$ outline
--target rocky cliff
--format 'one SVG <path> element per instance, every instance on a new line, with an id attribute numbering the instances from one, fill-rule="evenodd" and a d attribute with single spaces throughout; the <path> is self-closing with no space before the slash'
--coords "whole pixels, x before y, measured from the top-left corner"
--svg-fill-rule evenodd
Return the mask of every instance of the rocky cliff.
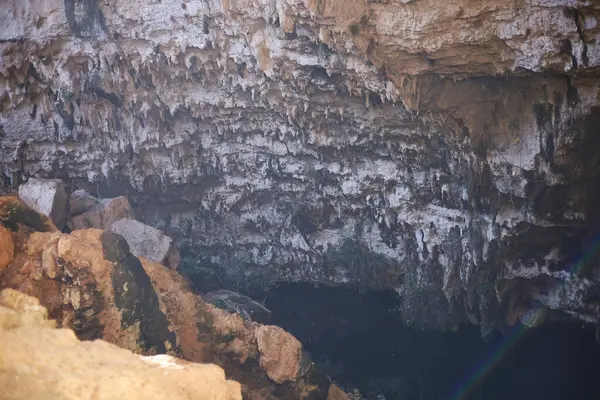
<path id="1" fill-rule="evenodd" d="M 159 0 L 140 3 L 110 0 L 8 1 L 0 5 L 0 174 L 7 189 L 31 177 L 57 177 L 94 192 L 126 194 L 133 202 L 138 218 L 174 236 L 182 248 L 183 269 L 210 272 L 215 279 L 239 290 L 276 281 L 299 281 L 358 286 L 359 290 L 392 289 L 400 293 L 404 322 L 420 327 L 449 328 L 464 320 L 483 326 L 484 332 L 515 321 L 532 308 L 553 310 L 598 323 L 599 280 L 596 257 L 579 258 L 593 247 L 598 221 L 599 180 L 600 68 L 600 5 L 584 0 L 459 0 L 441 3 L 433 0 Z"/>

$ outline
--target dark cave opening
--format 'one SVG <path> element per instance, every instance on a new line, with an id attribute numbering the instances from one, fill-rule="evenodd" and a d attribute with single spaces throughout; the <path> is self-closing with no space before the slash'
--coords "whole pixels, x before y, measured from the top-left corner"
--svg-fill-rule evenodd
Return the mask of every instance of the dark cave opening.
<path id="1" fill-rule="evenodd" d="M 403 326 L 397 315 L 398 298 L 394 292 L 370 292 L 361 294 L 349 289 L 285 283 L 278 285 L 263 294 L 267 307 L 273 312 L 271 323 L 281 326 L 302 341 L 306 349 L 330 378 L 345 387 L 358 389 L 366 399 L 439 400 L 475 400 L 600 399 L 600 347 L 596 342 L 595 328 L 575 323 L 557 323 L 525 330 L 511 346 L 512 338 L 496 334 L 484 342 L 477 327 L 465 326 L 452 333 L 416 331 Z M 493 367 L 480 380 L 475 378 L 489 366 Z"/>

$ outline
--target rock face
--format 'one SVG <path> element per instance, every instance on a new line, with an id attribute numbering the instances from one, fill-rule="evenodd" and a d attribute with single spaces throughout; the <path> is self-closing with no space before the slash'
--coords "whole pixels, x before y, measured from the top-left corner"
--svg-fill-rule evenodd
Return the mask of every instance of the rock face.
<path id="1" fill-rule="evenodd" d="M 21 399 L 102 399 L 117 398 L 140 399 L 216 399 L 231 400 L 242 399 L 239 383 L 225 379 L 224 371 L 217 366 L 195 364 L 164 355 L 159 356 L 141 357 L 103 341 L 80 342 L 70 329 L 54 329 L 54 321 L 47 320 L 47 312 L 36 299 L 13 290 L 7 289 L 0 292 L 0 353 L 2 357 L 0 364 L 0 382 L 3 398 L 16 400 Z"/>
<path id="2" fill-rule="evenodd" d="M 67 211 L 67 193 L 64 184 L 61 180 L 53 179 L 51 180 L 31 178 L 26 184 L 19 186 L 19 197 L 28 205 L 36 211 L 51 218 L 55 225 L 60 229 L 64 225 Z"/>
<path id="3" fill-rule="evenodd" d="M 215 363 L 222 367 L 228 376 L 243 384 L 244 399 L 324 399 L 332 383 L 314 367 L 310 369 L 300 343 L 290 334 L 276 327 L 268 327 L 268 333 L 276 329 L 276 334 L 263 335 L 257 340 L 262 326 L 212 306 L 193 293 L 184 278 L 175 271 L 157 263 L 135 257 L 130 251 L 126 240 L 115 233 L 92 229 L 74 231 L 70 235 L 59 232 L 40 232 L 28 226 L 32 214 L 43 217 L 20 202 L 21 210 L 9 220 L 16 231 L 5 230 L 14 244 L 14 254 L 0 273 L 0 289 L 10 288 L 37 298 L 60 327 L 72 329 L 79 339 L 92 340 L 101 339 L 127 350 L 146 355 L 166 354 L 182 357 L 189 361 Z M 0 205 L 10 203 L 14 198 L 0 197 Z M 289 349 L 291 343 L 293 351 L 283 352 L 276 347 L 282 345 Z M 7 222 L 0 211 L 0 227 Z"/>
<path id="4" fill-rule="evenodd" d="M 127 194 L 134 204 L 137 218 L 179 240 L 186 269 L 210 268 L 229 286 L 237 290 L 278 281 L 300 281 L 350 285 L 365 289 L 393 289 L 401 295 L 403 321 L 422 328 L 448 328 L 466 320 L 482 326 L 485 332 L 520 318 L 530 307 L 545 307 L 597 323 L 598 270 L 596 257 L 583 258 L 599 226 L 599 138 L 600 6 L 593 2 L 570 0 L 433 1 L 293 0 L 174 0 L 146 3 L 105 0 L 82 3 L 71 0 L 29 3 L 13 0 L 0 4 L 0 21 L 7 22 L 0 35 L 1 71 L 0 162 L 5 183 L 14 186 L 27 177 L 60 177 L 93 191 Z"/>
<path id="5" fill-rule="evenodd" d="M 124 218 L 112 223 L 108 228 L 112 232 L 119 234 L 126 240 L 132 253 L 136 256 L 143 257 L 155 262 L 162 263 L 175 270 L 179 263 L 179 256 L 178 251 L 173 244 L 173 240 L 157 229 L 135 220 L 127 218 Z"/>

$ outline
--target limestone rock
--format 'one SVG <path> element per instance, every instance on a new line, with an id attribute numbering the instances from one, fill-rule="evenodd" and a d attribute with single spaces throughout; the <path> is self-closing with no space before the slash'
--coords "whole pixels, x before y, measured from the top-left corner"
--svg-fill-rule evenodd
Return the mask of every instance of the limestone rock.
<path id="1" fill-rule="evenodd" d="M 0 397 L 13 400 L 26 399 L 66 399 L 80 400 L 125 398 L 130 399 L 163 399 L 167 398 L 179 400 L 206 399 L 241 400 L 240 384 L 225 379 L 224 370 L 214 365 L 194 364 L 165 355 L 142 357 L 103 341 L 80 342 L 70 329 L 53 329 L 53 322 L 46 319 L 47 313 L 35 298 L 8 289 L 0 292 L 0 384 L 2 390 Z"/>
<path id="2" fill-rule="evenodd" d="M 0 224 L 0 272 L 13 260 L 14 254 L 14 243 L 11 232 L 6 228 Z"/>
<path id="3" fill-rule="evenodd" d="M 395 290 L 401 298 L 400 315 L 404 322 L 420 328 L 449 329 L 466 322 L 479 324 L 485 333 L 520 318 L 506 309 L 523 310 L 540 305 L 598 324 L 595 299 L 600 283 L 596 260 L 585 261 L 584 274 L 572 271 L 573 251 L 593 243 L 599 223 L 600 171 L 595 151 L 600 145 L 597 129 L 600 119 L 600 2 L 580 0 L 524 1 L 505 0 L 473 1 L 256 0 L 173 2 L 107 2 L 6 0 L 0 3 L 0 20 L 8 21 L 0 32 L 0 103 L 0 185 L 15 187 L 26 177 L 63 177 L 76 186 L 135 197 L 137 219 L 163 231 L 179 244 L 184 264 L 209 269 L 228 286 L 256 286 L 289 281 L 351 286 L 366 290 Z"/>
<path id="4" fill-rule="evenodd" d="M 83 189 L 79 189 L 72 192 L 69 198 L 69 212 L 71 216 L 75 215 L 80 214 L 89 210 L 94 206 L 99 203 L 98 199 L 93 196 Z"/>
<path id="5" fill-rule="evenodd" d="M 16 288 L 40 299 L 61 326 L 72 328 L 81 339 L 102 338 L 123 348 L 138 352 L 153 353 L 163 353 L 175 347 L 174 334 L 169 331 L 167 319 L 160 309 L 156 293 L 139 260 L 130 253 L 124 239 L 113 233 L 96 230 L 79 230 L 69 234 L 33 233 L 25 240 L 27 252 L 18 264 L 6 269 L 0 277 L 0 287 Z"/>
<path id="6" fill-rule="evenodd" d="M 34 210 L 17 197 L 9 196 L 2 196 L 0 199 L 0 224 L 14 232 L 25 230 L 31 231 L 50 232 L 57 231 L 57 228 L 49 217 Z"/>
<path id="7" fill-rule="evenodd" d="M 71 328 L 81 340 L 102 339 L 128 350 L 147 355 L 162 353 L 182 357 L 189 361 L 215 363 L 223 367 L 229 377 L 243 383 L 244 397 L 250 399 L 298 399 L 309 393 L 317 398 L 325 398 L 329 386 L 326 377 L 313 366 L 311 376 L 293 377 L 286 362 L 274 360 L 274 350 L 268 346 L 274 339 L 266 336 L 268 368 L 287 379 L 281 386 L 273 381 L 261 366 L 257 335 L 259 325 L 213 306 L 192 292 L 186 279 L 174 270 L 143 258 L 139 259 L 130 252 L 127 242 L 117 234 L 94 229 L 78 230 L 68 234 L 57 232 L 32 232 L 22 228 L 26 225 L 18 224 L 19 232 L 13 233 L 16 251 L 13 261 L 0 272 L 0 288 L 12 288 L 37 298 L 61 328 Z M 293 343 L 292 336 L 278 332 L 279 336 L 286 338 L 282 343 Z M 15 315 L 6 318 L 6 324 L 15 326 Z M 304 370 L 308 363 L 303 361 L 298 370 Z M 18 293 L 13 291 L 6 291 L 2 293 Z"/>
<path id="8" fill-rule="evenodd" d="M 260 364 L 270 378 L 275 382 L 280 384 L 286 381 L 295 381 L 302 372 L 302 361 L 303 355 L 302 344 L 295 337 L 278 326 L 268 325 L 258 327 L 256 335 L 260 357 Z"/>
<path id="9" fill-rule="evenodd" d="M 128 218 L 123 218 L 112 223 L 107 229 L 118 234 L 125 238 L 129 246 L 131 251 L 134 255 L 148 259 L 155 262 L 161 263 L 175 270 L 179 263 L 179 254 L 174 244 L 172 239 L 159 230 L 136 220 Z"/>
<path id="10" fill-rule="evenodd" d="M 67 194 L 64 183 L 60 180 L 54 179 L 42 179 L 30 178 L 27 183 L 20 185 L 19 190 L 19 197 L 29 206 L 36 211 L 51 218 L 55 225 L 61 230 L 65 222 L 67 209 Z"/>
<path id="11" fill-rule="evenodd" d="M 99 199 L 97 204 L 87 211 L 78 215 L 72 216 L 69 222 L 69 226 L 71 230 L 92 228 L 101 229 L 108 229 L 114 222 L 124 218 L 133 218 L 133 211 L 128 199 L 124 196 L 107 199 Z"/>
<path id="12" fill-rule="evenodd" d="M 226 290 L 220 290 L 207 293 L 203 296 L 204 300 L 216 306 L 229 312 L 236 313 L 242 317 L 242 318 L 262 323 L 268 323 L 272 312 L 261 304 L 248 297 L 232 291 Z"/>

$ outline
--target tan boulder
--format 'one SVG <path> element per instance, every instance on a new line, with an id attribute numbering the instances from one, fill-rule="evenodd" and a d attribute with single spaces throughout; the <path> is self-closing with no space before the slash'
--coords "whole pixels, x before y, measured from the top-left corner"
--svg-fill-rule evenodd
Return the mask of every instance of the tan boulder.
<path id="1" fill-rule="evenodd" d="M 102 339 L 134 352 L 149 355 L 161 353 L 182 357 L 189 361 L 214 363 L 222 367 L 229 378 L 243 383 L 244 398 L 252 400 L 314 398 L 326 398 L 330 383 L 322 373 L 303 360 L 300 342 L 278 327 L 266 327 L 209 304 L 191 290 L 189 282 L 177 272 L 162 265 L 133 255 L 125 239 L 115 233 L 92 229 L 79 230 L 68 234 L 57 232 L 35 232 L 31 225 L 49 229 L 41 215 L 24 205 L 17 199 L 9 200 L 0 196 L 0 222 L 13 224 L 19 229 L 11 234 L 15 245 L 14 259 L 0 273 L 0 289 L 13 288 L 37 298 L 60 327 L 73 329 L 79 339 Z M 16 206 L 16 214 L 2 214 L 3 206 L 9 204 Z M 3 323 L 14 326 L 16 317 L 12 314 Z M 311 373 L 303 373 L 308 368 Z"/>
<path id="2" fill-rule="evenodd" d="M 11 231 L 0 224 L 0 272 L 13 260 L 14 256 L 14 243 Z"/>
<path id="3" fill-rule="evenodd" d="M 12 290 L 0 292 L 0 386 L 2 390 L 0 397 L 13 400 L 38 399 L 88 400 L 95 399 L 150 399 L 197 400 L 208 399 L 238 400 L 242 398 L 239 383 L 225 379 L 224 371 L 219 366 L 195 364 L 164 355 L 147 357 L 142 357 L 103 341 L 80 342 L 70 329 L 52 329 L 52 323 L 45 318 L 45 310 L 36 299 Z"/>
<path id="4" fill-rule="evenodd" d="M 349 396 L 337 386 L 335 384 L 331 384 L 328 392 L 327 399 L 328 400 L 350 400 Z"/>
<path id="5" fill-rule="evenodd" d="M 257 328 L 256 336 L 260 355 L 260 365 L 270 378 L 275 382 L 280 384 L 286 381 L 295 381 L 301 373 L 302 353 L 302 344 L 295 337 L 278 326 L 270 325 L 264 325 Z"/>
<path id="6" fill-rule="evenodd" d="M 134 214 L 128 199 L 123 196 L 109 199 L 99 199 L 97 204 L 87 211 L 71 217 L 68 223 L 69 228 L 73 230 L 93 228 L 98 229 L 108 229 L 114 222 L 124 218 L 133 218 Z"/>

